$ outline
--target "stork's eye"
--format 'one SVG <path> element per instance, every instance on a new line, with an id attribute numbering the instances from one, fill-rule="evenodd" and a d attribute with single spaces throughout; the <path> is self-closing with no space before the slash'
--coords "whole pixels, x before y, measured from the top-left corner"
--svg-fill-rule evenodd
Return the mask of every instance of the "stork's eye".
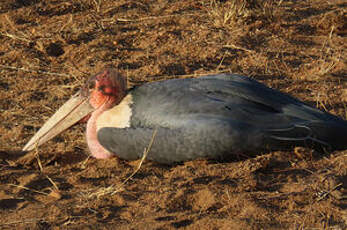
<path id="1" fill-rule="evenodd" d="M 102 85 L 98 87 L 98 90 L 104 93 L 105 93 L 105 90 L 106 86 L 104 85 Z"/>
<path id="2" fill-rule="evenodd" d="M 108 86 L 104 85 L 100 85 L 98 88 L 98 89 L 103 95 L 107 95 L 108 96 L 112 95 L 112 88 Z"/>

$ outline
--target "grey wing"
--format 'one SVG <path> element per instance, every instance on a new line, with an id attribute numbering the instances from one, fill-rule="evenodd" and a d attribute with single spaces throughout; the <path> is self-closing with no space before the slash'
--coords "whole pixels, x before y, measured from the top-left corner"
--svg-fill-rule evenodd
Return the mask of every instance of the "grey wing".
<path id="1" fill-rule="evenodd" d="M 98 133 L 98 138 L 102 146 L 122 159 L 133 160 L 141 158 L 145 148 L 147 148 L 155 130 L 156 132 L 152 146 L 147 157 L 148 160 L 152 160 L 161 163 L 170 164 L 176 162 L 186 161 L 198 158 L 209 158 L 216 159 L 229 157 L 232 152 L 239 153 L 248 151 L 258 149 L 263 135 L 249 126 L 244 126 L 238 123 L 233 123 L 230 121 L 212 117 L 200 117 L 193 121 L 186 121 L 188 126 L 172 129 L 159 127 L 155 128 L 128 128 L 124 129 L 110 128 L 102 128 Z"/>
<path id="2" fill-rule="evenodd" d="M 132 123 L 136 126 L 151 127 L 159 126 L 166 127 L 176 127 L 181 125 L 183 120 L 187 118 L 193 119 L 197 114 L 205 114 L 214 115 L 240 122 L 244 122 L 253 125 L 273 128 L 290 127 L 292 122 L 329 120 L 334 121 L 341 119 L 311 107 L 300 101 L 290 96 L 269 88 L 258 82 L 247 77 L 236 75 L 221 74 L 192 79 L 171 80 L 162 82 L 157 82 L 144 85 L 136 89 L 133 93 L 136 103 L 133 109 Z"/>

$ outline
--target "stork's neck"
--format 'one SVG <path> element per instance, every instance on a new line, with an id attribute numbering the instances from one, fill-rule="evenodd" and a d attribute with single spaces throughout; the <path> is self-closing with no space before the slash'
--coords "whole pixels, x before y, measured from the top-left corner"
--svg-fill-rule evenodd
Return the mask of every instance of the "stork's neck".
<path id="1" fill-rule="evenodd" d="M 97 138 L 97 119 L 103 112 L 107 110 L 107 106 L 108 105 L 104 104 L 92 113 L 90 118 L 87 123 L 87 129 L 86 133 L 87 143 L 92 156 L 98 159 L 104 159 L 109 158 L 113 155 L 103 147 L 99 142 Z"/>

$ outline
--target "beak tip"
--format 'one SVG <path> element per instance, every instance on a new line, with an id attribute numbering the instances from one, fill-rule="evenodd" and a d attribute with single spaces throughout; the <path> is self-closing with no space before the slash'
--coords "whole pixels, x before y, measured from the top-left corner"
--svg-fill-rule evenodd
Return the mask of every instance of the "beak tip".
<path id="1" fill-rule="evenodd" d="M 33 149 L 31 144 L 29 143 L 28 143 L 22 148 L 22 152 L 23 151 L 27 152 L 32 150 Z"/>
<path id="2" fill-rule="evenodd" d="M 43 144 L 41 142 L 40 144 L 40 139 L 37 138 L 37 135 L 34 135 L 25 145 L 22 149 L 22 151 L 24 151 L 28 152 L 34 149 L 35 147 L 35 146 Z"/>

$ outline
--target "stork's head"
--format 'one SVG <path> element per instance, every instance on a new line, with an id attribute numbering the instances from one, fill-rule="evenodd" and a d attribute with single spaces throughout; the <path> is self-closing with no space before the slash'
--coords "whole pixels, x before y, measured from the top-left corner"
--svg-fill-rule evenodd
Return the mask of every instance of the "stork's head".
<path id="1" fill-rule="evenodd" d="M 106 110 L 118 104 L 123 99 L 126 94 L 127 82 L 125 78 L 113 69 L 107 68 L 99 73 L 89 78 L 89 79 L 83 88 L 58 109 L 58 110 L 41 128 L 24 147 L 22 151 L 29 151 L 53 138 L 60 133 L 73 125 L 82 119 L 83 121 L 87 121 L 90 114 L 97 110 L 101 109 Z"/>
<path id="2" fill-rule="evenodd" d="M 97 74 L 89 79 L 86 85 L 83 90 L 85 95 L 89 95 L 89 103 L 96 109 L 103 105 L 111 107 L 112 106 L 119 103 L 124 97 L 126 93 L 127 84 L 126 83 L 126 79 L 121 75 L 113 69 L 109 68 Z M 89 90 L 90 86 L 89 87 L 90 82 L 92 85 L 92 91 Z"/>

